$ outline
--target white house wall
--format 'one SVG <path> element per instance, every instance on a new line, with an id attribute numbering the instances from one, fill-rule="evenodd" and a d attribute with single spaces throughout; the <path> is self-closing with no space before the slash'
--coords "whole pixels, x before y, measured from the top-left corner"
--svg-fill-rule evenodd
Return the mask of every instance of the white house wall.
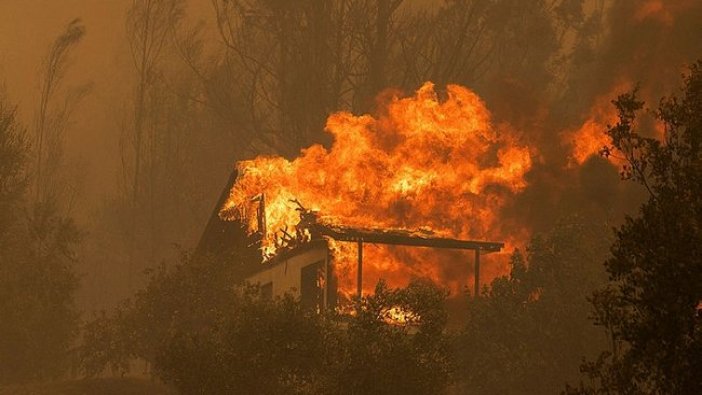
<path id="1" fill-rule="evenodd" d="M 283 296 L 286 292 L 299 298 L 301 285 L 301 272 L 303 268 L 311 264 L 323 262 L 327 259 L 327 249 L 325 244 L 311 249 L 289 257 L 289 258 L 275 262 L 267 269 L 253 275 L 246 279 L 248 283 L 261 285 L 272 284 L 272 296 Z"/>

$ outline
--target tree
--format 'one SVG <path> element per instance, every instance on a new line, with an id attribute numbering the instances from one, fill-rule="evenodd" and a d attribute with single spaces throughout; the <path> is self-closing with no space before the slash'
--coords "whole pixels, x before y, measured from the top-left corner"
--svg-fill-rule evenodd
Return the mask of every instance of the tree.
<path id="1" fill-rule="evenodd" d="M 605 336 L 587 320 L 589 309 L 587 297 L 604 282 L 604 270 L 595 263 L 602 260 L 609 241 L 600 226 L 591 224 L 578 217 L 565 219 L 548 234 L 533 237 L 526 256 L 517 251 L 512 258 L 510 275 L 496 278 L 488 288 L 483 289 L 481 298 L 470 301 L 467 325 L 458 340 L 458 358 L 460 362 L 459 386 L 464 393 L 491 394 L 539 394 L 556 392 L 569 380 L 577 377 L 581 358 L 604 346 Z"/>
<path id="2" fill-rule="evenodd" d="M 356 314 L 347 318 L 348 326 L 338 333 L 339 339 L 333 350 L 331 378 L 328 393 L 341 394 L 365 394 L 369 393 L 390 394 L 440 394 L 446 391 L 453 378 L 453 354 L 450 349 L 451 337 L 446 332 L 447 313 L 444 305 L 448 292 L 426 279 L 415 279 L 405 288 L 389 289 L 382 280 L 376 285 L 375 293 L 362 298 Z"/>
<path id="3" fill-rule="evenodd" d="M 72 265 L 75 261 L 75 250 L 80 236 L 72 220 L 56 215 L 55 206 L 48 204 L 27 204 L 26 187 L 29 180 L 27 176 L 29 149 L 25 141 L 24 132 L 15 117 L 15 112 L 4 97 L 0 97 L 0 222 L 0 318 L 0 384 L 53 377 L 65 371 L 68 365 L 69 351 L 77 329 L 77 315 L 73 305 L 73 296 L 78 284 Z"/>
<path id="4" fill-rule="evenodd" d="M 137 358 L 153 364 L 156 356 L 163 351 L 165 344 L 174 333 L 188 333 L 213 326 L 220 315 L 232 304 L 234 287 L 241 274 L 237 270 L 240 260 L 236 254 L 218 257 L 198 256 L 183 253 L 177 263 L 163 264 L 146 272 L 149 276 L 147 284 L 119 306 L 109 313 L 102 312 L 86 324 L 83 344 L 80 351 L 83 371 L 90 376 L 98 374 L 107 368 L 124 373 L 131 371 L 127 360 Z"/>
<path id="5" fill-rule="evenodd" d="M 612 393 L 645 394 L 697 393 L 702 386 L 702 377 L 698 373 L 702 367 L 702 321 L 700 317 L 700 303 L 702 299 L 702 180 L 702 60 L 690 66 L 690 72 L 685 78 L 683 96 L 663 99 L 653 116 L 666 130 L 662 139 L 648 137 L 639 113 L 645 103 L 638 100 L 636 91 L 619 96 L 614 103 L 619 112 L 619 122 L 608 130 L 613 145 L 604 154 L 620 155 L 625 161 L 622 171 L 622 178 L 640 183 L 649 193 L 648 201 L 641 207 L 636 218 L 629 217 L 616 233 L 617 239 L 611 250 L 613 256 L 604 263 L 610 279 L 607 286 L 592 295 L 596 323 L 606 330 L 610 338 L 610 349 L 582 367 L 589 380 L 578 387 L 567 389 L 573 393 L 607 394 Z"/>
<path id="6" fill-rule="evenodd" d="M 304 308 L 300 302 L 289 295 L 271 300 L 262 298 L 257 287 L 236 287 L 226 305 L 221 305 L 210 324 L 172 329 L 157 358 L 155 366 L 159 375 L 185 393 L 229 393 L 234 392 L 272 394 L 289 393 L 358 394 L 371 393 L 394 394 L 432 394 L 444 392 L 449 382 L 452 364 L 448 338 L 445 334 L 446 313 L 443 306 L 447 292 L 426 281 L 416 279 L 405 289 L 388 289 L 382 282 L 377 285 L 375 294 L 363 298 L 360 310 L 351 316 L 332 314 L 326 316 Z M 399 324 L 396 317 L 404 313 L 405 324 Z"/>
<path id="7" fill-rule="evenodd" d="M 296 155 L 300 149 L 321 138 L 325 119 L 329 112 L 338 110 L 344 97 L 354 90 L 351 73 L 362 73 L 354 67 L 357 63 L 354 44 L 356 24 L 365 20 L 366 1 L 308 0 L 298 2 L 250 0 L 229 1 L 215 0 L 213 4 L 217 18 L 218 31 L 224 45 L 224 52 L 208 82 L 208 96 L 218 115 L 229 123 L 229 128 L 237 130 L 236 146 L 238 155 L 272 151 L 288 156 Z"/>
<path id="8" fill-rule="evenodd" d="M 147 268 L 153 268 L 161 261 L 176 255 L 172 246 L 190 242 L 195 236 L 195 230 L 199 220 L 211 208 L 205 205 L 204 194 L 209 191 L 203 187 L 202 174 L 213 167 L 203 157 L 205 148 L 227 146 L 208 139 L 209 127 L 195 98 L 201 95 L 201 88 L 187 66 L 175 54 L 180 49 L 177 36 L 181 28 L 185 10 L 185 2 L 181 0 L 139 0 L 132 3 L 127 12 L 125 20 L 128 44 L 133 63 L 133 94 L 129 101 L 120 139 L 121 174 L 118 180 L 119 189 L 115 195 L 110 196 L 97 227 L 103 229 L 118 228 L 123 236 L 116 240 L 115 250 L 124 251 L 124 257 L 113 253 L 109 263 L 123 271 L 130 293 L 135 291 L 142 283 L 136 281 L 136 274 Z M 188 56 L 194 57 L 197 34 L 181 44 L 188 46 Z"/>
<path id="9" fill-rule="evenodd" d="M 140 0 L 134 2 L 128 11 L 126 24 L 128 39 L 136 73 L 133 124 L 133 130 L 129 137 L 131 152 L 133 156 L 132 176 L 126 186 L 131 194 L 132 202 L 134 206 L 138 205 L 143 186 L 141 181 L 144 171 L 145 156 L 149 157 L 151 142 L 147 135 L 147 129 L 148 103 L 157 78 L 157 68 L 162 56 L 172 28 L 177 21 L 182 15 L 182 1 L 176 0 Z"/>
<path id="10" fill-rule="evenodd" d="M 186 257 L 182 263 L 155 271 L 146 289 L 139 292 L 134 299 L 110 314 L 100 315 L 86 326 L 81 354 L 83 372 L 94 376 L 108 368 L 118 372 L 127 372 L 130 368 L 128 360 L 139 358 L 152 364 L 154 373 L 184 393 L 315 393 L 346 394 L 371 393 L 442 393 L 448 385 L 452 366 L 449 337 L 445 333 L 446 313 L 443 306 L 447 292 L 426 281 L 416 280 L 404 289 L 388 289 L 382 282 L 376 289 L 376 294 L 365 297 L 356 315 L 321 314 L 307 309 L 295 298 L 289 295 L 271 300 L 262 297 L 257 286 L 235 285 L 241 274 L 236 272 L 236 260 Z M 407 325 L 400 325 L 390 318 L 404 315 Z"/>
<path id="11" fill-rule="evenodd" d="M 78 287 L 78 279 L 74 267 L 77 261 L 76 250 L 82 237 L 72 218 L 66 216 L 74 197 L 68 194 L 73 186 L 63 171 L 63 157 L 64 139 L 72 114 L 80 100 L 89 92 L 90 84 L 64 88 L 63 80 L 70 65 L 70 54 L 86 33 L 80 19 L 75 19 L 68 24 L 65 29 L 50 45 L 39 76 L 41 84 L 39 105 L 34 117 L 32 150 L 25 146 L 23 155 L 31 155 L 35 161 L 30 173 L 25 173 L 26 164 L 15 155 L 15 175 L 22 175 L 33 188 L 33 198 L 29 199 L 24 189 L 16 189 L 13 211 L 8 233 L 0 232 L 0 269 L 2 275 L 0 279 L 0 316 L 4 317 L 0 324 L 0 335 L 2 339 L 0 381 L 18 381 L 56 377 L 67 370 L 71 361 L 70 351 L 77 332 L 78 314 L 74 305 L 74 294 Z M 18 133 L 14 115 L 10 113 L 7 132 Z"/>
<path id="12" fill-rule="evenodd" d="M 61 200 L 65 198 L 66 188 L 62 185 L 67 181 L 61 179 L 61 167 L 63 159 L 63 139 L 72 114 L 80 100 L 90 91 L 90 84 L 74 87 L 66 90 L 61 101 L 62 85 L 66 73 L 70 65 L 70 56 L 72 51 L 85 35 L 85 28 L 80 19 L 75 19 L 68 24 L 64 32 L 59 35 L 50 46 L 47 56 L 44 61 L 40 78 L 41 83 L 40 100 L 37 112 L 35 116 L 35 132 L 34 147 L 36 159 L 35 174 L 34 173 L 35 204 L 57 204 L 53 200 Z"/>
<path id="13" fill-rule="evenodd" d="M 11 106 L 2 91 L 0 91 L 0 242 L 8 240 L 13 230 L 11 226 L 17 219 L 17 212 L 27 187 L 28 179 L 27 173 L 28 157 L 29 153 L 28 146 L 24 133 L 17 121 L 15 107 Z"/>
<path id="14" fill-rule="evenodd" d="M 304 309 L 300 303 L 290 296 L 272 300 L 262 298 L 257 287 L 242 287 L 234 290 L 230 306 L 219 311 L 215 326 L 173 331 L 168 339 L 167 346 L 162 348 L 156 363 L 157 372 L 166 381 L 172 383 L 184 393 L 258 393 L 262 394 L 323 393 L 326 347 L 334 342 L 327 338 L 332 334 L 320 315 L 313 311 Z"/>

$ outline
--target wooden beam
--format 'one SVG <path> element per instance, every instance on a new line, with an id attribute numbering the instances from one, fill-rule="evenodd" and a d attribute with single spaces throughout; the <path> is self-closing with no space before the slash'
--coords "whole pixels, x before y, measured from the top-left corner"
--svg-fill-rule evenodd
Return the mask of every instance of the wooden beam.
<path id="1" fill-rule="evenodd" d="M 329 286 L 330 280 L 330 270 L 329 255 L 330 253 L 328 248 L 327 248 L 324 261 L 324 277 L 323 300 L 323 311 L 327 311 L 329 308 L 329 302 L 328 297 L 330 285 Z"/>
<path id="2" fill-rule="evenodd" d="M 493 252 L 498 252 L 504 247 L 504 243 L 494 242 L 475 241 L 436 237 L 401 231 L 390 231 L 359 229 L 336 226 L 330 226 L 317 224 L 314 229 L 323 235 L 339 241 L 345 241 L 349 242 L 360 241 L 368 243 L 411 246 L 453 249 L 459 249 L 478 250 L 484 253 Z"/>

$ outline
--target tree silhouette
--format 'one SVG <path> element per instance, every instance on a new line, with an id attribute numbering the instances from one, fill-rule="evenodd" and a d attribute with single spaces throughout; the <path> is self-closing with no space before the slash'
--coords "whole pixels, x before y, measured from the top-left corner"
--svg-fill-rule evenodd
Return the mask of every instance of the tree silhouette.
<path id="1" fill-rule="evenodd" d="M 56 204 L 55 199 L 62 201 L 66 192 L 60 172 L 63 156 L 64 135 L 69 124 L 71 116 L 77 105 L 89 92 L 91 88 L 91 83 L 69 88 L 62 92 L 64 77 L 70 65 L 70 57 L 71 53 L 84 37 L 86 31 L 80 19 L 75 19 L 67 25 L 65 31 L 56 38 L 51 45 L 44 61 L 40 76 L 41 85 L 39 105 L 35 117 L 34 133 L 35 133 L 33 144 L 36 161 L 34 180 L 35 204 Z"/>
<path id="2" fill-rule="evenodd" d="M 567 380 L 577 379 L 579 365 L 583 356 L 595 356 L 594 352 L 605 346 L 605 336 L 588 321 L 589 305 L 586 298 L 605 281 L 604 271 L 600 264 L 610 243 L 605 227 L 591 222 L 582 217 L 566 218 L 548 234 L 533 237 L 525 256 L 518 252 L 513 256 L 510 275 L 496 278 L 483 292 L 483 297 L 471 301 L 465 329 L 459 337 L 457 357 L 460 361 L 460 385 L 463 393 L 490 394 L 540 394 L 557 392 Z"/>
<path id="3" fill-rule="evenodd" d="M 664 99 L 653 115 L 665 130 L 662 140 L 646 136 L 638 113 L 645 104 L 637 99 L 636 91 L 621 96 L 614 102 L 619 112 L 619 122 L 607 131 L 614 144 L 605 154 L 621 155 L 626 161 L 622 169 L 623 178 L 644 185 L 650 196 L 635 218 L 628 218 L 617 232 L 617 240 L 612 249 L 612 257 L 605 264 L 610 280 L 608 286 L 592 296 L 596 322 L 607 330 L 611 340 L 611 349 L 583 367 L 590 381 L 568 391 L 575 393 L 608 393 L 643 394 L 696 393 L 702 386 L 702 377 L 698 374 L 702 366 L 702 323 L 699 312 L 702 295 L 702 209 L 702 62 L 698 61 L 685 79 L 683 96 Z"/>
<path id="4" fill-rule="evenodd" d="M 0 318 L 0 384 L 56 377 L 67 368 L 70 347 L 77 331 L 77 316 L 73 303 L 73 295 L 79 283 L 72 266 L 75 261 L 75 251 L 79 238 L 79 233 L 71 220 L 57 215 L 55 205 L 50 203 L 40 204 L 30 204 L 27 194 L 29 159 L 31 154 L 25 139 L 24 130 L 16 119 L 14 108 L 0 95 Z"/>

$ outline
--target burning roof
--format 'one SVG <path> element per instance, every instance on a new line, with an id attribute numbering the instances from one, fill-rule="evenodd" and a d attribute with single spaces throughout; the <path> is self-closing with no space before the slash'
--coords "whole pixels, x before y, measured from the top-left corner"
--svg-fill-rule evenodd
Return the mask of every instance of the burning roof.
<path id="1" fill-rule="evenodd" d="M 356 116 L 345 112 L 333 114 L 328 118 L 326 130 L 335 137 L 331 148 L 316 145 L 303 149 L 299 157 L 291 161 L 278 157 L 264 156 L 237 164 L 239 175 L 219 215 L 226 220 L 242 220 L 250 233 L 260 232 L 264 256 L 274 256 L 281 245 L 311 236 L 298 226 L 300 205 L 292 202 L 302 202 L 312 210 L 327 215 L 317 223 L 326 225 L 320 230 L 341 240 L 361 237 L 376 240 L 396 241 L 390 244 L 430 245 L 435 244 L 466 246 L 459 239 L 505 240 L 512 246 L 519 231 L 514 227 L 505 232 L 499 217 L 501 209 L 526 187 L 525 173 L 531 168 L 532 152 L 521 143 L 518 133 L 505 124 L 493 125 L 490 113 L 477 95 L 465 87 L 449 85 L 444 93 L 437 93 L 432 83 L 426 83 L 412 96 L 394 98 L 380 107 L 375 115 Z M 455 260 L 455 256 L 430 254 L 417 249 L 409 253 L 387 245 L 367 250 L 365 271 L 371 277 L 401 282 L 412 277 L 428 277 L 459 290 L 465 283 L 465 273 L 459 278 L 441 263 Z M 343 285 L 344 267 L 353 268 L 356 254 L 348 243 L 330 243 Z M 479 247 L 495 251 L 497 246 L 485 244 Z M 424 229 L 421 233 L 407 229 Z"/>

